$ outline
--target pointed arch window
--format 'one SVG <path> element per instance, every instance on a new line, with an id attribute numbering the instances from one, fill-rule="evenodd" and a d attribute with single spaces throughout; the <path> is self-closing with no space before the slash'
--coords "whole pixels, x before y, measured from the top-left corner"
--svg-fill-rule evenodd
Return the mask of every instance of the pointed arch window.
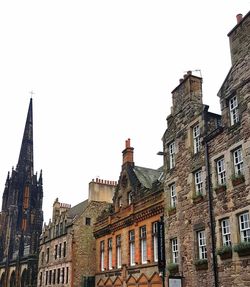
<path id="1" fill-rule="evenodd" d="M 23 206 L 24 209 L 27 209 L 29 206 L 29 196 L 30 198 L 29 186 L 26 186 L 24 190 Z"/>

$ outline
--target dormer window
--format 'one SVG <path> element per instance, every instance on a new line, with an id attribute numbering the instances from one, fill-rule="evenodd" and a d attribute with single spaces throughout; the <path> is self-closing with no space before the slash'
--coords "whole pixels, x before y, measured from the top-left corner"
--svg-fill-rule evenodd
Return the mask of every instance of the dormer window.
<path id="1" fill-rule="evenodd" d="M 239 123 L 239 117 L 238 104 L 237 97 L 235 96 L 233 97 L 229 100 L 230 117 L 231 125 L 233 125 L 237 123 L 238 121 Z"/>

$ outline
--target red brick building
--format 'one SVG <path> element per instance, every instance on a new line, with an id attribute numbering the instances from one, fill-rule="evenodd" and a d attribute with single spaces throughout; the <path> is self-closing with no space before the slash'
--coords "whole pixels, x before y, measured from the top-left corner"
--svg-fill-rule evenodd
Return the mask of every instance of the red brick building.
<path id="1" fill-rule="evenodd" d="M 142 287 L 148 286 L 157 287 L 162 286 L 162 281 L 158 271 L 158 263 L 157 230 L 156 225 L 163 213 L 163 186 L 161 182 L 162 170 L 157 170 L 135 166 L 133 159 L 133 149 L 130 145 L 130 141 L 128 138 L 123 154 L 123 163 L 118 183 L 110 209 L 101 215 L 95 225 L 94 233 L 96 240 L 96 262 L 97 266 L 96 281 L 96 286 L 100 287 L 107 286 L 138 286 L 138 284 Z"/>

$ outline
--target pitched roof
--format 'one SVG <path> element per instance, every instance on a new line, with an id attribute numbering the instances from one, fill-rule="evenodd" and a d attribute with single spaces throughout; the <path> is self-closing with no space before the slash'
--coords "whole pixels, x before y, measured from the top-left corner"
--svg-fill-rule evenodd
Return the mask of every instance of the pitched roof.
<path id="1" fill-rule="evenodd" d="M 133 169 L 137 177 L 137 178 L 141 183 L 141 184 L 147 188 L 151 188 L 153 183 L 154 182 L 158 180 L 159 180 L 160 174 L 161 176 L 162 170 L 160 169 L 156 169 L 158 170 L 143 167 L 135 166 Z"/>
<path id="2" fill-rule="evenodd" d="M 77 216 L 81 214 L 84 211 L 88 204 L 88 200 L 86 200 L 74 206 L 68 210 L 68 217 L 72 218 L 73 219 Z"/>

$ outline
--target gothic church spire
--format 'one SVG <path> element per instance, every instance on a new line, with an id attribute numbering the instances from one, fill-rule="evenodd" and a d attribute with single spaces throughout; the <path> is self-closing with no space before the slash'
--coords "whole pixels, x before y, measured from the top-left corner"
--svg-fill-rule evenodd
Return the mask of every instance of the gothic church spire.
<path id="1" fill-rule="evenodd" d="M 16 169 L 18 172 L 22 173 L 25 177 L 30 179 L 33 175 L 33 120 L 32 101 L 32 97 L 30 100 L 28 112 L 26 120 L 21 147 L 18 163 Z"/>

